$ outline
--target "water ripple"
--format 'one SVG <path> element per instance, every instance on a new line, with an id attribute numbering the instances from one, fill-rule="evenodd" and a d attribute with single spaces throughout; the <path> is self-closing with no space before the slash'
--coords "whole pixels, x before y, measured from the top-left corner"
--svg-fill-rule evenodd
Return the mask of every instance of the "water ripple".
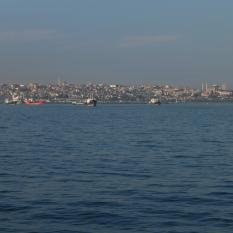
<path id="1" fill-rule="evenodd" d="M 24 106 L 0 106 L 0 159 L 0 232 L 25 233 L 122 233 L 128 232 L 137 233 L 149 233 L 153 232 L 166 233 L 232 233 L 233 220 L 233 145 L 233 109 L 231 105 L 218 105 L 218 112 L 215 105 L 189 104 L 185 105 L 165 105 L 159 108 L 149 105 L 99 105 L 96 109 L 66 105 L 62 106 L 48 105 L 41 108 L 28 108 Z"/>

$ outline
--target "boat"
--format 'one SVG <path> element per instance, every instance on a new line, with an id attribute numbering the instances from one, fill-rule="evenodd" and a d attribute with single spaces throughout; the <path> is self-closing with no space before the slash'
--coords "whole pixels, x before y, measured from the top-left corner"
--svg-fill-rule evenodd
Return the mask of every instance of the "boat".
<path id="1" fill-rule="evenodd" d="M 70 103 L 73 105 L 83 105 L 85 103 L 74 101 Z"/>
<path id="2" fill-rule="evenodd" d="M 20 104 L 20 101 L 17 100 L 13 100 L 5 99 L 5 104 L 12 105 Z"/>
<path id="3" fill-rule="evenodd" d="M 12 99 L 7 99 L 9 98 L 5 99 L 5 104 L 13 105 L 20 104 L 22 103 L 20 98 L 18 96 L 14 96 L 14 95 L 10 98 Z"/>
<path id="4" fill-rule="evenodd" d="M 149 102 L 149 104 L 160 105 L 161 105 L 161 103 L 159 99 L 157 98 L 152 98 Z"/>
<path id="5" fill-rule="evenodd" d="M 84 104 L 87 106 L 91 106 L 96 107 L 97 103 L 97 100 L 93 98 L 88 98 L 85 102 Z"/>
<path id="6" fill-rule="evenodd" d="M 43 100 L 38 100 L 26 99 L 25 101 L 24 99 L 24 104 L 29 105 L 43 105 L 47 102 Z"/>

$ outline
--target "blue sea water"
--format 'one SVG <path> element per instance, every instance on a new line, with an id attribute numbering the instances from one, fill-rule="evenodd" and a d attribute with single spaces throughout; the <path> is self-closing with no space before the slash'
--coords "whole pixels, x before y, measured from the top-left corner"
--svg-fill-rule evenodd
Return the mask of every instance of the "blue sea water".
<path id="1" fill-rule="evenodd" d="M 67 105 L 23 106 L 12 106 L 0 105 L 0 233 L 121 233 L 125 232 L 134 233 L 233 233 L 233 104 L 176 104 L 158 106 L 148 105 L 99 105 L 95 108 Z"/>

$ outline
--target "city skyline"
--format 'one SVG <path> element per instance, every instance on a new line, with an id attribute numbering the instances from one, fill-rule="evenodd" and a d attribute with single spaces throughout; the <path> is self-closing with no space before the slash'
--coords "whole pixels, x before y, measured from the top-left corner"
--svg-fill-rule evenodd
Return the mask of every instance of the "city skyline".
<path id="1" fill-rule="evenodd" d="M 233 32 L 232 17 L 233 2 L 227 0 L 221 1 L 186 1 L 182 0 L 165 2 L 161 0 L 157 1 L 121 0 L 117 1 L 101 0 L 97 2 L 86 0 L 75 1 L 53 0 L 27 1 L 29 0 L 15 1 L 0 0 L 0 46 L 1 52 L 0 59 L 1 65 L 0 82 L 31 82 L 48 83 L 51 79 L 54 83 L 60 78 L 72 83 L 85 83 L 89 82 L 100 83 L 139 84 L 169 84 L 179 86 L 190 86 L 199 87 L 203 81 L 213 84 L 219 84 L 226 83 L 228 87 L 233 87 L 233 70 L 232 66 L 233 54 Z"/>
<path id="2" fill-rule="evenodd" d="M 208 88 L 206 87 L 214 86 L 218 86 L 224 89 L 228 90 L 232 90 L 233 88 L 225 82 L 221 82 L 209 83 L 206 81 L 200 83 L 197 86 L 193 85 L 176 84 L 165 82 L 165 81 L 161 83 L 156 82 L 152 83 L 142 83 L 144 82 L 138 83 L 130 83 L 110 82 L 95 82 L 97 81 L 90 82 L 92 81 L 80 82 L 78 81 L 72 82 L 68 80 L 62 79 L 58 79 L 56 80 L 46 80 L 46 82 L 34 81 L 29 81 L 23 82 L 19 80 L 18 81 L 14 81 L 0 82 L 0 86 L 3 85 L 21 85 L 23 86 L 32 84 L 43 85 L 47 86 L 48 85 L 61 85 L 61 83 L 63 83 L 67 85 L 97 85 L 118 86 L 164 86 L 168 86 L 176 88 L 190 88 L 198 90 L 203 90 Z"/>
<path id="3" fill-rule="evenodd" d="M 202 83 L 202 90 L 188 87 L 181 88 L 173 86 L 165 85 L 161 86 L 157 85 L 142 85 L 136 86 L 118 85 L 96 84 L 72 84 L 61 80 L 56 84 L 43 85 L 36 83 L 29 83 L 25 85 L 21 84 L 4 84 L 0 85 L 0 103 L 4 102 L 8 104 L 21 104 L 27 102 L 28 100 L 32 101 L 34 100 L 52 103 L 82 103 L 91 98 L 95 100 L 104 103 L 155 103 L 188 102 L 232 102 L 233 98 L 233 91 L 228 89 L 225 85 L 220 86 L 216 85 L 210 85 Z"/>

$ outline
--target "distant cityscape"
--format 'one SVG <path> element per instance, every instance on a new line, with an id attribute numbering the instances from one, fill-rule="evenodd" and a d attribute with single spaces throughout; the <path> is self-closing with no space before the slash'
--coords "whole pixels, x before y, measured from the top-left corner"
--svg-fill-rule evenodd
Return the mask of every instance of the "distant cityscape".
<path id="1" fill-rule="evenodd" d="M 100 103 L 148 103 L 151 99 L 156 98 L 165 103 L 199 102 L 207 102 L 211 101 L 216 102 L 233 102 L 233 91 L 224 85 L 215 85 L 204 83 L 201 84 L 199 89 L 187 87 L 182 87 L 182 88 L 169 85 L 128 85 L 106 84 L 72 84 L 65 81 L 58 81 L 58 83 L 45 85 L 36 83 L 20 84 L 0 84 L 0 102 L 3 103 L 7 101 L 22 101 L 25 99 L 44 100 L 50 103 L 63 103 L 82 102 L 89 98 L 95 98 Z"/>

